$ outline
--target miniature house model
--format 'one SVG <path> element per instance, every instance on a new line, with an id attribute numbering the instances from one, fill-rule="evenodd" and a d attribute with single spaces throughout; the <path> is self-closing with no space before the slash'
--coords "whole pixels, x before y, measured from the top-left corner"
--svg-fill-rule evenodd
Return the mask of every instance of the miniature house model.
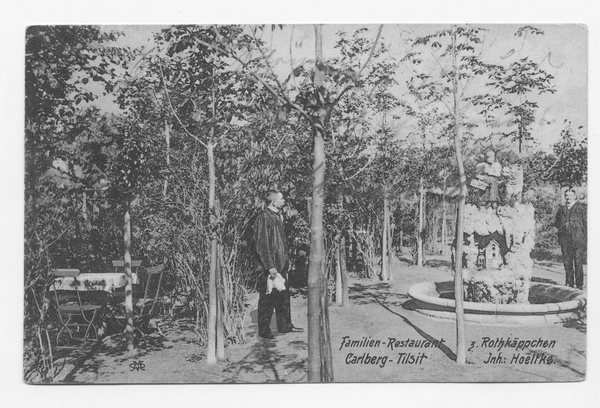
<path id="1" fill-rule="evenodd" d="M 483 249 L 480 249 L 477 259 L 476 266 L 481 269 L 491 268 L 499 268 L 503 263 L 499 243 L 495 240 L 491 240 Z"/>
<path id="2" fill-rule="evenodd" d="M 463 248 L 463 279 L 464 299 L 469 302 L 477 302 L 501 304 L 520 303 L 528 303 L 533 264 L 530 254 L 534 246 L 535 226 L 534 207 L 529 203 L 514 202 L 514 206 L 480 207 L 470 204 L 465 205 L 464 232 L 464 242 L 469 241 Z"/>

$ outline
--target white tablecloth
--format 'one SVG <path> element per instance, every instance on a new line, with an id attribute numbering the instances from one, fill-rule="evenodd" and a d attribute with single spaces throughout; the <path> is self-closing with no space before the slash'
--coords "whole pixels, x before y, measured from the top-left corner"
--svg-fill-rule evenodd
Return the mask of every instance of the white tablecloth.
<path id="1" fill-rule="evenodd" d="M 83 273 L 76 277 L 58 277 L 56 278 L 53 286 L 51 286 L 50 290 L 58 290 L 101 291 L 113 292 L 117 288 L 125 287 L 126 283 L 125 273 Z M 133 284 L 138 284 L 138 277 L 136 273 L 132 273 L 132 278 Z"/>

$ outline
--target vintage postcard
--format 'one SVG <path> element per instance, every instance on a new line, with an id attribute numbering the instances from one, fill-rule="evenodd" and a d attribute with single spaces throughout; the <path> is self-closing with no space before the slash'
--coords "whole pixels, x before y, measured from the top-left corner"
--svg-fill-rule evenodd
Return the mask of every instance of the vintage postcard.
<path id="1" fill-rule="evenodd" d="M 24 381 L 31 384 L 419 382 L 577 382 L 586 379 L 588 160 L 588 30 L 580 24 L 402 24 L 33 25 L 25 32 L 25 154 Z"/>

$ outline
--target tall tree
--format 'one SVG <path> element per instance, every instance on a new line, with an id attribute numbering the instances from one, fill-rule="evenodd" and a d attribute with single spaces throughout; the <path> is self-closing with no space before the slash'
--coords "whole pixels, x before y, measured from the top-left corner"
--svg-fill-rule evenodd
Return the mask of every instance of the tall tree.
<path id="1" fill-rule="evenodd" d="M 268 55 L 257 41 L 251 45 L 257 47 L 268 70 L 267 75 L 260 75 L 246 59 L 242 58 L 234 47 L 223 43 L 219 44 L 221 50 L 239 63 L 259 83 L 278 100 L 281 109 L 279 113 L 285 120 L 287 112 L 293 110 L 310 123 L 313 141 L 312 197 L 310 215 L 311 228 L 309 264 L 309 307 L 308 316 L 309 360 L 308 379 L 312 382 L 322 381 L 328 382 L 333 380 L 333 374 L 329 334 L 327 282 L 324 278 L 325 268 L 325 258 L 323 237 L 323 212 L 325 188 L 325 140 L 327 120 L 330 116 L 345 93 L 357 86 L 362 71 L 369 63 L 371 56 L 364 62 L 358 72 L 342 72 L 327 64 L 323 57 L 322 38 L 322 26 L 315 25 L 315 53 L 314 70 L 298 67 L 291 73 L 302 85 L 298 88 L 299 92 L 295 98 L 290 97 L 290 89 L 285 87 L 288 82 L 280 81 L 272 68 Z M 340 79 L 346 79 L 347 83 L 335 95 L 326 91 L 325 83 L 327 76 L 336 76 Z"/>
<path id="2" fill-rule="evenodd" d="M 370 33 L 366 28 L 358 29 L 350 36 L 341 31 L 335 47 L 341 55 L 328 61 L 328 70 L 332 72 L 328 89 L 331 94 L 336 94 L 337 106 L 331 113 L 328 122 L 332 134 L 328 147 L 328 156 L 331 163 L 331 186 L 338 193 L 337 203 L 367 200 L 377 199 L 389 210 L 382 224 L 384 231 L 378 231 L 378 235 L 387 242 L 382 247 L 382 257 L 389 259 L 391 254 L 391 230 L 390 226 L 391 200 L 391 187 L 394 183 L 389 170 L 378 162 L 388 160 L 385 153 L 389 144 L 396 143 L 394 139 L 394 131 L 387 123 L 400 105 L 393 88 L 397 84 L 395 79 L 396 61 L 391 55 L 381 36 L 381 26 L 374 38 L 369 38 Z M 387 185 L 375 194 L 378 198 L 363 196 L 358 187 L 364 177 L 369 177 L 374 174 L 375 167 L 386 175 L 379 180 Z M 360 223 L 361 212 L 354 213 L 355 205 L 350 205 L 347 210 L 342 204 L 340 210 L 346 215 L 337 219 L 345 221 L 343 236 L 351 225 Z M 382 269 L 380 277 L 389 280 L 389 262 L 382 262 Z M 342 287 L 346 297 L 347 288 Z"/>
<path id="3" fill-rule="evenodd" d="M 529 100 L 525 100 L 525 95 L 534 90 L 541 92 L 555 92 L 549 81 L 553 78 L 526 57 L 506 67 L 496 62 L 483 60 L 483 29 L 470 26 L 454 26 L 427 36 L 417 38 L 414 42 L 416 49 L 404 58 L 413 64 L 422 66 L 422 72 L 414 76 L 421 82 L 416 89 L 447 109 L 450 114 L 449 118 L 448 129 L 452 129 L 460 192 L 457 210 L 455 245 L 455 287 L 457 330 L 457 362 L 463 365 L 466 361 L 463 300 L 462 267 L 463 227 L 464 207 L 467 191 L 463 153 L 464 147 L 462 140 L 464 135 L 474 136 L 473 129 L 483 124 L 487 125 L 494 117 L 494 112 L 500 110 L 513 117 L 519 124 L 517 132 L 513 134 L 521 149 L 522 143 L 529 138 L 528 127 L 532 122 L 532 113 L 537 104 Z M 517 35 L 527 32 L 542 33 L 531 27 L 524 27 L 518 31 Z M 442 68 L 439 76 L 431 75 L 431 67 Z M 522 98 L 519 102 L 511 101 L 513 95 Z M 425 47 L 426 53 L 419 50 L 421 46 Z M 423 66 L 423 60 L 427 60 L 428 65 Z"/>
<path id="4" fill-rule="evenodd" d="M 219 306 L 217 276 L 218 250 L 218 232 L 216 198 L 216 188 L 215 149 L 227 134 L 235 103 L 239 104 L 241 100 L 235 87 L 235 79 L 239 79 L 231 70 L 227 61 L 211 46 L 225 38 L 234 38 L 241 35 L 241 28 L 232 26 L 208 27 L 182 26 L 164 30 L 161 40 L 168 46 L 167 55 L 170 59 L 168 75 L 177 87 L 177 98 L 174 106 L 169 93 L 169 85 L 160 64 L 158 67 L 162 78 L 166 100 L 176 120 L 183 130 L 205 148 L 208 166 L 208 200 L 210 243 L 208 294 L 209 303 L 207 364 L 215 364 L 218 358 L 224 358 L 224 355 L 217 356 L 218 333 L 222 330 L 217 325 L 217 314 Z M 185 123 L 180 119 L 185 114 Z"/>
<path id="5" fill-rule="evenodd" d="M 466 116 L 470 107 L 488 93 L 482 80 L 482 76 L 490 71 L 491 66 L 480 59 L 483 28 L 454 26 L 448 29 L 441 30 L 433 34 L 415 39 L 414 43 L 417 48 L 424 46 L 427 53 L 417 50 L 408 54 L 406 58 L 411 60 L 413 64 L 421 64 L 424 58 L 431 56 L 429 67 L 436 65 L 441 68 L 440 77 L 434 77 L 425 71 L 418 76 L 421 82 L 420 92 L 431 94 L 441 105 L 446 107 L 450 115 L 449 129 L 452 129 L 456 163 L 458 171 L 460 192 L 457 213 L 454 262 L 455 266 L 455 279 L 454 283 L 455 293 L 457 342 L 456 349 L 457 364 L 466 364 L 466 340 L 463 303 L 462 260 L 463 240 L 463 222 L 465 201 L 467 193 L 466 176 L 464 166 L 462 137 L 465 129 L 469 130 L 481 123 L 477 115 Z"/>
<path id="6" fill-rule="evenodd" d="M 210 249 L 208 255 L 209 272 L 208 283 L 208 337 L 207 362 L 214 365 L 218 358 L 224 358 L 223 347 L 218 347 L 221 331 L 217 326 L 219 301 L 218 252 L 220 231 L 217 213 L 217 175 L 215 151 L 225 140 L 232 130 L 244 123 L 243 112 L 248 111 L 249 101 L 248 96 L 253 87 L 239 87 L 245 82 L 244 73 L 235 71 L 223 53 L 219 51 L 218 46 L 236 41 L 248 41 L 248 37 L 239 26 L 206 27 L 202 26 L 174 26 L 160 32 L 155 38 L 159 52 L 146 57 L 147 63 L 143 70 L 143 79 L 132 79 L 139 84 L 136 91 L 122 100 L 123 107 L 140 95 L 142 82 L 147 84 L 156 106 L 147 106 L 146 110 L 158 113 L 158 118 L 146 114 L 145 121 L 164 125 L 164 132 L 177 131 L 191 141 L 194 150 L 203 150 L 206 156 L 207 188 L 208 237 Z M 139 110 L 132 113 L 139 116 Z"/>
<path id="7" fill-rule="evenodd" d="M 454 98 L 454 107 L 453 111 L 454 121 L 454 136 L 456 160 L 459 174 L 460 192 L 457 210 L 455 261 L 455 282 L 454 286 L 456 319 L 457 345 L 456 360 L 458 364 L 466 364 L 466 340 L 464 314 L 463 295 L 462 258 L 463 252 L 464 210 L 467 191 L 466 178 L 462 156 L 462 151 L 460 117 L 459 72 L 459 68 L 457 64 L 457 38 L 456 27 L 453 27 L 451 32 L 452 42 L 452 66 L 453 70 L 452 85 L 452 91 Z"/>

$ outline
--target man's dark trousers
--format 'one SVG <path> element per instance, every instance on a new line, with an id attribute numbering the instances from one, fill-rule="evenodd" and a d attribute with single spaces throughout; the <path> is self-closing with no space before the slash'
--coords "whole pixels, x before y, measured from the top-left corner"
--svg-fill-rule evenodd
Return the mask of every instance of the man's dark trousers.
<path id="1" fill-rule="evenodd" d="M 585 256 L 587 244 L 587 208 L 577 201 L 570 209 L 563 205 L 559 209 L 556 216 L 555 224 L 558 229 L 558 240 L 561 247 L 566 276 L 566 285 L 571 287 L 575 286 L 582 290 L 583 284 L 583 264 L 585 261 Z"/>
<path id="2" fill-rule="evenodd" d="M 270 294 L 266 294 L 267 284 L 267 279 L 269 279 L 269 272 L 263 273 L 259 280 L 259 292 L 258 315 L 259 335 L 267 334 L 271 333 L 270 326 L 273 310 L 275 310 L 276 314 L 277 328 L 278 332 L 283 333 L 290 331 L 292 325 L 291 320 L 290 293 L 289 288 L 287 267 L 280 273 L 285 280 L 286 291 L 279 291 L 273 288 Z"/>
<path id="3" fill-rule="evenodd" d="M 561 248 L 566 275 L 566 285 L 572 287 L 576 286 L 577 288 L 582 289 L 583 285 L 583 266 L 585 254 L 585 247 L 576 245 L 569 242 L 561 244 Z"/>

